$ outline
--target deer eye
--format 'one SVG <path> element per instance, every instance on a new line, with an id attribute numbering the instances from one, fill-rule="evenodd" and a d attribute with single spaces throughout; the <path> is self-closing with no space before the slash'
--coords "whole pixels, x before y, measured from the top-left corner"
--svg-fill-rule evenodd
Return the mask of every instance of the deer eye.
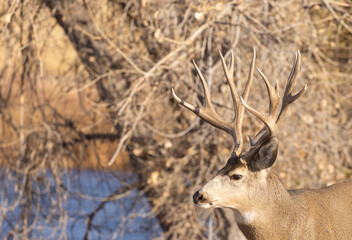
<path id="1" fill-rule="evenodd" d="M 230 176 L 229 176 L 231 180 L 238 180 L 242 179 L 243 176 L 238 174 L 234 174 Z"/>

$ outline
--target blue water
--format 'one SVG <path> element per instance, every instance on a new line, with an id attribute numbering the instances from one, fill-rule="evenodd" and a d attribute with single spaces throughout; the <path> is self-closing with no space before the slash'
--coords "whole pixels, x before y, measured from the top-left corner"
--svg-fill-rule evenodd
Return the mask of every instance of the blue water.
<path id="1" fill-rule="evenodd" d="M 128 240 L 139 239 L 152 239 L 161 236 L 162 232 L 160 225 L 152 213 L 149 205 L 144 195 L 134 189 L 124 193 L 116 198 L 103 202 L 102 200 L 125 186 L 133 183 L 137 178 L 132 175 L 119 172 L 71 171 L 61 175 L 60 179 L 63 187 L 58 191 L 57 181 L 50 173 L 46 173 L 45 179 L 43 184 L 39 184 L 35 180 L 32 189 L 41 197 L 32 199 L 32 213 L 29 222 L 33 223 L 31 234 L 26 236 L 35 239 L 58 239 L 67 237 L 69 239 L 84 239 L 85 235 L 88 231 L 89 239 L 124 239 Z M 1 171 L 0 182 L 1 191 L 0 196 L 0 239 L 7 237 L 11 238 L 11 226 L 15 226 L 16 222 L 20 218 L 22 206 L 14 203 L 19 199 L 23 199 L 19 190 L 23 184 L 16 184 L 16 182 L 25 182 L 23 176 L 14 180 L 16 175 L 8 170 L 6 171 Z M 96 212 L 92 221 L 91 228 L 87 231 L 87 226 L 88 219 L 94 211 Z M 58 206 L 58 197 L 64 204 Z M 17 206 L 12 209 L 8 210 L 12 205 Z M 21 226 L 21 222 L 16 223 Z"/>

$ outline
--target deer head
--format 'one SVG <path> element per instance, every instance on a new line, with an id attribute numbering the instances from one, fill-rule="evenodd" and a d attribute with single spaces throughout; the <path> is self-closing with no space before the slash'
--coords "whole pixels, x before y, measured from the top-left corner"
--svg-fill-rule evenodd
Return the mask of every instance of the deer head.
<path id="1" fill-rule="evenodd" d="M 247 82 L 242 95 L 238 95 L 233 79 L 234 67 L 234 59 L 233 52 L 231 52 L 231 61 L 229 70 L 220 51 L 222 65 L 226 79 L 229 85 L 234 105 L 234 117 L 232 121 L 228 122 L 223 120 L 215 111 L 211 101 L 210 92 L 206 80 L 193 60 L 194 65 L 201 82 L 204 90 L 205 102 L 203 107 L 196 107 L 180 99 L 172 88 L 172 93 L 175 100 L 181 105 L 193 112 L 201 118 L 215 127 L 220 129 L 230 134 L 234 142 L 234 148 L 232 153 L 225 166 L 220 170 L 216 176 L 207 183 L 198 191 L 194 194 L 193 199 L 194 203 L 205 208 L 215 208 L 224 207 L 236 209 L 243 214 L 250 212 L 254 205 L 261 201 L 267 201 L 267 194 L 273 194 L 273 190 L 269 190 L 269 188 L 276 188 L 275 183 L 270 172 L 270 170 L 276 159 L 278 151 L 278 140 L 275 136 L 275 132 L 283 120 L 286 112 L 289 105 L 300 97 L 306 89 L 306 86 L 293 96 L 292 93 L 293 88 L 300 66 L 300 52 L 297 51 L 293 66 L 290 74 L 286 83 L 280 110 L 278 109 L 280 101 L 278 82 L 273 87 L 263 73 L 257 68 L 258 71 L 265 84 L 269 97 L 269 114 L 267 115 L 261 113 L 246 104 L 246 103 L 253 80 L 256 55 L 255 49 L 253 49 L 253 56 Z M 253 138 L 249 137 L 249 147 L 244 148 L 244 144 L 242 131 L 243 116 L 245 109 L 262 121 L 265 125 Z"/>

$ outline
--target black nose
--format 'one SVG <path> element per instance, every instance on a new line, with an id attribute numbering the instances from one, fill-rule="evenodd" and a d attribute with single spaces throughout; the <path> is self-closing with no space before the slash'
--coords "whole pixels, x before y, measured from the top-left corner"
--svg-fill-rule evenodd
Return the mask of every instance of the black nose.
<path id="1" fill-rule="evenodd" d="M 203 195 L 198 192 L 200 191 L 197 191 L 193 196 L 193 200 L 194 204 L 197 204 L 198 202 L 203 200 Z"/>

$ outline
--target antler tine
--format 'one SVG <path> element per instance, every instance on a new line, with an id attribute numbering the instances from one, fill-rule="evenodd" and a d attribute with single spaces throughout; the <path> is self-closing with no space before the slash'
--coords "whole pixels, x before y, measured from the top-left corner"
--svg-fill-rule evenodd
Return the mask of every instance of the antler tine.
<path id="1" fill-rule="evenodd" d="M 240 101 L 239 96 L 237 92 L 236 88 L 234 84 L 233 78 L 234 68 L 234 57 L 232 49 L 231 52 L 231 57 L 230 70 L 229 72 L 226 63 L 222 54 L 220 50 L 219 52 L 222 65 L 225 75 L 227 81 L 230 87 L 230 89 L 232 97 L 234 104 L 235 112 L 237 113 L 238 109 L 238 105 Z M 237 114 L 235 114 L 235 118 L 237 115 Z"/>
<path id="2" fill-rule="evenodd" d="M 306 88 L 306 86 L 302 89 L 295 95 L 292 94 L 293 87 L 297 76 L 301 61 L 300 53 L 297 51 L 295 60 L 290 74 L 288 79 L 286 83 L 284 95 L 280 112 L 277 118 L 275 120 L 275 114 L 277 110 L 280 98 L 278 88 L 278 84 L 277 80 L 274 88 L 271 86 L 268 80 L 258 67 L 257 69 L 265 83 L 268 92 L 270 105 L 269 106 L 269 115 L 267 116 L 259 112 L 248 105 L 242 97 L 241 102 L 245 108 L 263 122 L 265 126 L 254 138 L 250 138 L 251 147 L 255 149 L 258 145 L 259 146 L 271 136 L 273 136 L 275 131 L 279 126 L 282 122 L 288 106 L 302 95 Z M 250 150 L 247 154 L 251 154 Z"/>
<path id="3" fill-rule="evenodd" d="M 279 103 L 280 95 L 279 97 L 278 81 L 276 81 L 275 86 L 276 87 L 272 87 L 270 84 L 270 83 L 266 77 L 258 67 L 257 70 L 261 76 L 265 83 L 269 97 L 269 115 L 271 115 L 275 114 L 276 111 Z"/>
<path id="4" fill-rule="evenodd" d="M 172 90 L 172 94 L 174 99 L 181 105 L 185 107 L 191 111 L 198 115 L 199 111 L 198 107 L 196 107 L 184 101 L 177 96 L 173 88 L 170 90 Z"/>
<path id="5" fill-rule="evenodd" d="M 304 86 L 297 94 L 293 95 L 292 96 L 292 92 L 297 75 L 300 68 L 301 60 L 301 56 L 299 50 L 296 52 L 296 56 L 293 67 L 292 66 L 291 72 L 287 81 L 283 99 L 282 103 L 282 107 L 277 120 L 277 124 L 281 124 L 284 118 L 287 108 L 287 106 L 296 100 L 303 94 L 306 89 L 307 85 Z"/>
<path id="6" fill-rule="evenodd" d="M 215 113 L 213 106 L 211 102 L 211 98 L 209 88 L 207 83 L 204 77 L 194 60 L 192 60 L 192 62 L 197 72 L 197 73 L 201 80 L 202 85 L 205 98 L 205 108 L 209 108 L 210 109 Z"/>
<path id="7" fill-rule="evenodd" d="M 247 100 L 252 83 L 253 82 L 254 70 L 256 58 L 256 50 L 253 46 L 253 54 L 250 68 L 249 73 L 248 79 L 242 95 L 242 97 L 246 102 Z"/>

